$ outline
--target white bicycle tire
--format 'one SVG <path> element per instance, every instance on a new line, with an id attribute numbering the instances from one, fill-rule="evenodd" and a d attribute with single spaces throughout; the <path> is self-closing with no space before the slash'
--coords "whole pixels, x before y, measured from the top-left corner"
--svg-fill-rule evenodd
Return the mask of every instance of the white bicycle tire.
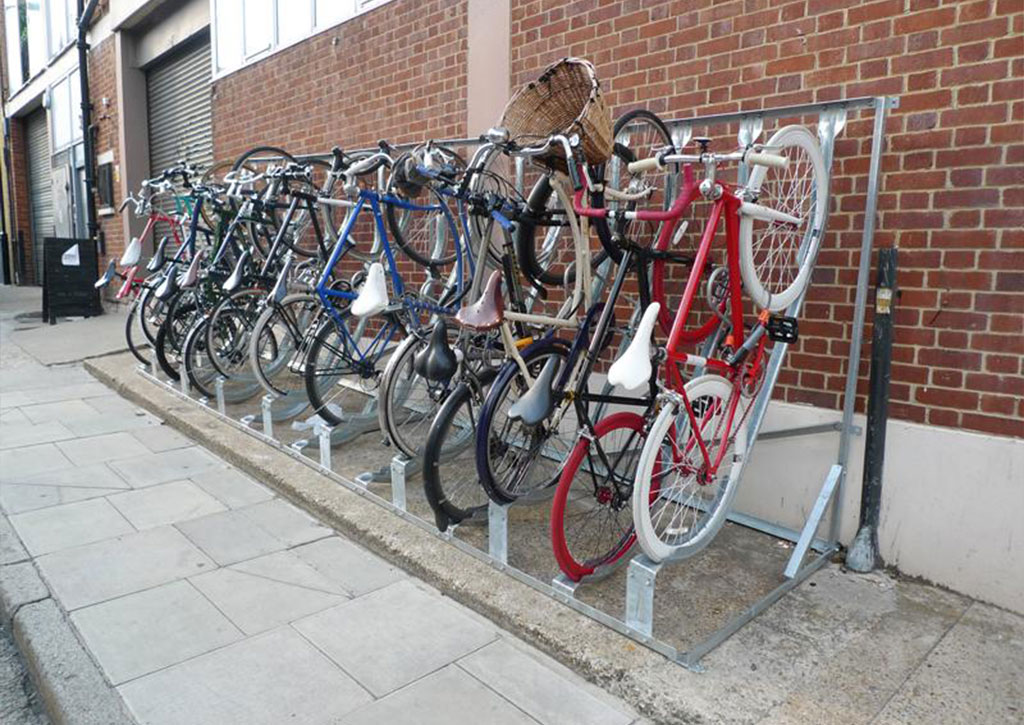
<path id="1" fill-rule="evenodd" d="M 778 130 L 766 144 L 784 152 L 786 147 L 799 146 L 807 155 L 814 173 L 813 188 L 815 195 L 815 204 L 808 232 L 811 236 L 798 271 L 789 286 L 780 291 L 773 292 L 767 289 L 759 275 L 754 257 L 754 219 L 748 214 L 741 213 L 740 226 L 740 269 L 744 287 L 751 299 L 760 307 L 773 312 L 783 311 L 799 298 L 809 283 L 814 262 L 822 240 L 828 195 L 827 171 L 819 145 L 813 134 L 805 126 L 789 125 Z M 761 165 L 752 167 L 747 187 L 756 193 L 760 190 L 769 169 Z"/>
<path id="2" fill-rule="evenodd" d="M 651 516 L 651 488 L 654 465 L 659 455 L 661 443 L 678 414 L 674 405 L 666 405 L 661 410 L 645 440 L 638 465 L 633 490 L 633 517 L 637 541 L 646 556 L 657 563 L 670 558 L 677 559 L 687 558 L 699 552 L 711 542 L 724 523 L 737 489 L 738 480 L 730 475 L 726 483 L 726 489 L 711 517 L 694 537 L 678 545 L 669 544 L 659 536 Z M 714 394 L 726 400 L 733 394 L 733 385 L 721 376 L 706 374 L 693 379 L 685 385 L 686 396 L 693 402 L 706 395 Z M 736 416 L 742 415 L 742 410 L 737 409 Z M 727 451 L 726 458 L 732 455 Z"/>

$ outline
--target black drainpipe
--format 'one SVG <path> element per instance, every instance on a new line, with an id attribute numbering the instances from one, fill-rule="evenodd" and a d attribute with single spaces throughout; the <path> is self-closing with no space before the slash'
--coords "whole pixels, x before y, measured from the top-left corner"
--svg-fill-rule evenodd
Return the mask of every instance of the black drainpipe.
<path id="1" fill-rule="evenodd" d="M 88 28 L 99 0 L 88 0 L 88 4 L 83 0 L 77 0 L 78 19 L 77 47 L 81 94 L 81 107 L 85 171 L 87 227 L 89 239 L 97 240 L 98 227 L 94 193 L 95 185 L 94 156 L 91 123 L 91 112 L 92 106 L 89 93 L 88 56 L 89 46 L 86 39 Z"/>

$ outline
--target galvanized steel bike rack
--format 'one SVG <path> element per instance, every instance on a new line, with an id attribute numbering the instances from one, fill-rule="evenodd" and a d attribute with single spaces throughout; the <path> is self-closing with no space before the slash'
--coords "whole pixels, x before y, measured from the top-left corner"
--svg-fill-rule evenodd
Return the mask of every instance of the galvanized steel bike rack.
<path id="1" fill-rule="evenodd" d="M 682 119 L 668 122 L 678 147 L 689 140 L 693 128 L 739 123 L 739 144 L 754 143 L 761 136 L 764 120 L 818 115 L 818 135 L 830 178 L 835 140 L 845 127 L 848 111 L 873 108 L 874 118 L 871 153 L 851 342 L 848 360 L 841 422 L 765 432 L 759 432 L 788 348 L 785 343 L 776 343 L 770 355 L 764 382 L 745 428 L 736 437 L 741 462 L 730 474 L 740 477 L 756 441 L 839 431 L 839 448 L 805 523 L 799 531 L 750 515 L 733 511 L 728 520 L 795 544 L 779 585 L 704 639 L 684 651 L 653 635 L 654 596 L 658 574 L 673 561 L 655 563 L 638 553 L 628 563 L 624 616 L 620 619 L 575 597 L 577 587 L 585 585 L 559 577 L 549 583 L 508 564 L 508 507 L 492 504 L 488 507 L 488 548 L 487 552 L 408 512 L 406 494 L 407 479 L 417 471 L 418 463 L 398 454 L 390 462 L 391 499 L 378 496 L 367 487 L 372 480 L 386 480 L 382 472 L 361 474 L 355 481 L 332 471 L 332 447 L 337 430 L 320 422 L 313 427 L 319 455 L 317 460 L 303 453 L 312 441 L 306 440 L 287 445 L 273 436 L 272 395 L 263 396 L 260 403 L 261 430 L 253 427 L 256 414 L 237 420 L 226 414 L 223 377 L 215 380 L 216 408 L 201 403 L 210 414 L 259 439 L 473 557 L 688 668 L 701 671 L 700 659 L 816 571 L 837 551 L 843 492 L 852 437 L 861 431 L 853 422 L 858 365 L 862 343 L 887 110 L 899 106 L 897 97 L 865 97 L 820 103 Z M 140 364 L 137 372 L 176 397 L 198 403 L 188 392 L 187 383 L 175 385 Z M 830 507 L 831 513 L 827 535 L 819 538 L 817 531 Z M 479 139 L 455 139 L 439 143 L 468 146 L 479 143 Z M 803 296 L 786 311 L 788 316 L 797 316 L 803 304 Z M 524 172 L 520 158 L 516 160 L 516 180 L 521 187 Z M 804 563 L 808 550 L 817 554 Z"/>

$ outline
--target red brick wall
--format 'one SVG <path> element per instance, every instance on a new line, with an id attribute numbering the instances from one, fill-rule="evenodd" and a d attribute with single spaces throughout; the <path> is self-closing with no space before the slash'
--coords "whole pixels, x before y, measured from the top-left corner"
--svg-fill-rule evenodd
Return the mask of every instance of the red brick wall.
<path id="1" fill-rule="evenodd" d="M 109 151 L 113 152 L 115 168 L 120 165 L 120 158 L 118 136 L 120 100 L 117 92 L 115 39 L 110 37 L 91 49 L 89 56 L 89 81 L 92 104 L 92 122 L 95 129 L 94 152 L 97 157 Z M 109 258 L 120 258 L 125 246 L 122 219 L 117 215 L 107 216 L 98 216 L 99 227 L 105 238 L 106 255 L 100 262 L 100 270 L 104 268 Z M 121 203 L 120 183 L 114 182 L 114 209 Z M 107 287 L 108 294 L 117 293 L 118 285 L 113 284 Z M 103 104 L 104 97 L 108 100 L 108 105 Z"/>
<path id="2" fill-rule="evenodd" d="M 513 87 L 534 78 L 547 63 L 569 54 L 593 60 L 615 114 L 639 105 L 675 117 L 877 94 L 901 95 L 901 106 L 889 117 L 876 245 L 900 246 L 899 284 L 904 292 L 897 309 L 890 412 L 900 419 L 1024 437 L 1024 81 L 1024 17 L 1020 0 L 947 1 L 931 0 L 833 1 L 713 0 L 512 0 Z M 801 323 L 802 340 L 793 350 L 778 393 L 783 399 L 837 409 L 841 404 L 865 196 L 871 121 L 867 114 L 853 114 L 836 148 L 833 210 L 816 277 Z M 864 410 L 869 350 L 862 359 L 859 410 Z"/>
<path id="3" fill-rule="evenodd" d="M 9 148 L 11 158 L 9 179 L 12 198 L 7 210 L 12 214 L 11 225 L 13 237 L 16 246 L 21 239 L 21 253 L 23 264 L 20 272 L 21 276 L 19 283 L 24 284 L 37 284 L 32 251 L 32 237 L 30 217 L 30 200 L 28 184 L 27 145 L 24 122 L 22 118 L 11 118 L 9 126 L 10 131 Z"/>
<path id="4" fill-rule="evenodd" d="M 214 83 L 213 123 L 215 156 L 219 159 L 234 157 L 256 144 L 278 145 L 294 152 L 322 152 L 336 144 L 349 149 L 371 145 L 383 137 L 394 142 L 419 140 L 431 137 L 457 137 L 465 133 L 466 103 L 466 0 L 396 0 Z"/>

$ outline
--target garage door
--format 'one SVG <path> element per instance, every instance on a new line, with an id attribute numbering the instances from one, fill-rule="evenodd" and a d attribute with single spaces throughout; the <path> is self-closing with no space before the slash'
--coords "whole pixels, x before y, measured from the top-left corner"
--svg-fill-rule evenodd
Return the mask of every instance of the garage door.
<path id="1" fill-rule="evenodd" d="M 43 238 L 55 235 L 49 131 L 46 111 L 41 109 L 26 118 L 26 134 L 28 146 L 28 161 L 32 252 L 33 268 L 35 272 L 34 280 L 37 285 L 42 283 L 41 273 L 43 256 Z"/>
<path id="2" fill-rule="evenodd" d="M 150 169 L 153 176 L 184 159 L 205 168 L 212 162 L 211 95 L 211 64 L 210 45 L 207 37 L 176 52 L 147 70 L 147 94 L 149 125 Z M 165 210 L 174 210 L 172 201 Z"/>

